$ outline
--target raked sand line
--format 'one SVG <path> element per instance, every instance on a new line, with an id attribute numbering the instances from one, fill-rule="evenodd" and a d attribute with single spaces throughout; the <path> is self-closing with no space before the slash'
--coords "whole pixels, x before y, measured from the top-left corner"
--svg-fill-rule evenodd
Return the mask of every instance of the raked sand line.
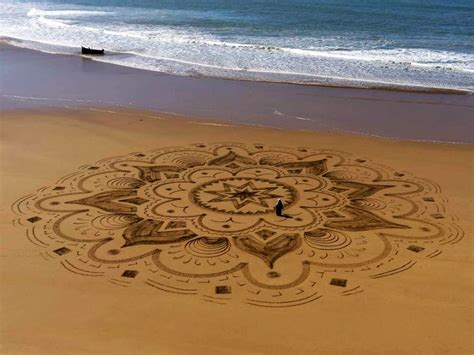
<path id="1" fill-rule="evenodd" d="M 67 271 L 87 277 L 102 277 L 123 288 L 142 283 L 171 294 L 198 297 L 218 305 L 237 301 L 263 307 L 293 307 L 333 296 L 348 296 L 370 291 L 370 284 L 386 277 L 394 277 L 443 252 L 447 246 L 461 241 L 463 233 L 444 208 L 440 188 L 434 183 L 346 153 L 332 150 L 292 149 L 254 144 L 220 143 L 173 147 L 101 160 L 59 180 L 56 185 L 41 189 L 35 194 L 20 198 L 11 208 L 20 217 L 15 222 L 25 228 L 28 239 L 40 248 L 45 259 L 56 259 Z M 278 198 L 285 204 L 284 217 L 275 216 L 273 206 Z"/>

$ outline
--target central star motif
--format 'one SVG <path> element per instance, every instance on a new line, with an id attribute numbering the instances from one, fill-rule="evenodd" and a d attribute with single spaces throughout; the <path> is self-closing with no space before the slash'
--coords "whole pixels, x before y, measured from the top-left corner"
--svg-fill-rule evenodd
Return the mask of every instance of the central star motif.
<path id="1" fill-rule="evenodd" d="M 106 276 L 113 283 L 122 286 L 137 282 L 168 292 L 222 300 L 236 297 L 251 305 L 266 307 L 291 307 L 305 304 L 325 296 L 358 294 L 370 281 L 405 272 L 424 257 L 431 258 L 439 255 L 444 244 L 460 242 L 463 233 L 445 213 L 438 187 L 429 182 L 342 152 L 236 144 L 200 144 L 193 147 L 175 147 L 107 159 L 60 179 L 55 186 L 43 188 L 36 194 L 20 198 L 12 207 L 19 216 L 15 223 L 25 226 L 33 243 L 40 243 L 44 258 L 58 257 L 65 270 L 86 276 Z M 284 203 L 286 219 L 276 215 L 273 206 L 278 198 Z"/>
<path id="2" fill-rule="evenodd" d="M 251 180 L 241 185 L 237 186 L 224 182 L 223 184 L 224 190 L 216 191 L 207 191 L 207 193 L 218 196 L 208 201 L 211 202 L 231 202 L 237 210 L 249 204 L 253 204 L 265 207 L 270 207 L 266 200 L 279 198 L 282 196 L 271 193 L 278 187 L 265 187 L 257 188 Z"/>

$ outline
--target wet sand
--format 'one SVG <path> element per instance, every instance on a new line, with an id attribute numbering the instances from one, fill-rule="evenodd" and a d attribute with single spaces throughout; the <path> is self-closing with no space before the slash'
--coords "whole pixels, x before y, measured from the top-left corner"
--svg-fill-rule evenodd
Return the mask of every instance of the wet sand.
<path id="1" fill-rule="evenodd" d="M 473 145 L 436 144 L 398 141 L 326 132 L 308 132 L 240 126 L 140 111 L 94 108 L 82 109 L 14 111 L 1 113 L 1 286 L 1 352 L 5 354 L 151 354 L 162 353 L 183 354 L 228 353 L 409 354 L 471 354 L 474 349 L 472 340 L 473 314 L 472 205 Z M 58 214 L 44 211 L 39 221 L 31 214 L 20 216 L 11 209 L 21 196 L 63 193 L 52 189 L 60 178 L 79 171 L 92 175 L 108 162 L 93 164 L 101 159 L 174 146 L 186 146 L 192 143 L 211 144 L 216 142 L 237 142 L 257 149 L 256 145 L 282 146 L 301 155 L 304 150 L 333 150 L 346 152 L 358 160 L 355 174 L 367 164 L 377 171 L 388 171 L 386 165 L 401 176 L 395 178 L 434 188 L 420 204 L 428 209 L 438 206 L 439 212 L 423 217 L 447 230 L 453 221 L 465 237 L 447 244 L 427 243 L 417 252 L 406 248 L 419 242 L 400 240 L 399 254 L 392 257 L 406 267 L 408 260 L 417 262 L 408 270 L 389 277 L 373 278 L 342 272 L 336 275 L 349 280 L 346 288 L 330 285 L 331 276 L 326 275 L 316 284 L 324 294 L 322 298 L 293 307 L 275 308 L 257 307 L 247 304 L 239 292 L 225 304 L 207 302 L 196 296 L 175 294 L 158 290 L 142 282 L 143 268 L 131 287 L 111 284 L 106 277 L 90 277 L 67 271 L 60 263 L 73 256 L 80 244 L 64 243 L 69 249 L 54 253 L 55 260 L 44 260 L 46 247 L 33 245 L 26 234 L 34 225 L 48 233 L 53 230 L 44 222 Z M 62 64 L 71 62 L 94 71 L 102 64 L 73 58 L 59 58 L 55 64 L 60 72 Z M 254 274 L 265 269 L 265 255 L 257 253 L 259 257 L 242 252 L 255 267 Z M 106 66 L 114 78 L 130 78 L 128 69 Z M 346 291 L 359 282 L 365 291 L 342 298 L 340 291 Z M 98 265 L 84 254 L 82 268 L 91 274 Z M 373 199 L 385 199 L 372 191 L 372 207 L 382 208 L 383 213 L 371 210 L 387 219 L 390 210 L 373 204 Z M 25 86 L 9 85 L 1 88 L 11 94 Z M 262 290 L 260 296 L 268 292 L 268 303 L 279 292 Z M 295 297 L 300 291 L 294 286 L 285 297 Z M 33 84 L 31 93 L 48 96 Z M 233 281 L 245 276 L 237 272 L 228 275 Z M 407 234 L 413 237 L 421 230 L 413 227 Z M 186 283 L 175 283 L 173 287 L 186 290 Z M 458 106 L 443 106 L 443 110 L 460 110 Z M 366 231 L 370 237 L 367 244 L 374 247 L 371 231 Z M 48 95 L 52 94 L 53 82 L 46 86 Z M 279 259 L 287 266 L 292 257 Z M 35 203 L 31 203 L 22 210 L 35 209 Z M 296 88 L 295 92 L 319 89 Z M 441 254 L 431 253 L 434 244 Z M 39 61 L 47 55 L 35 54 Z M 144 91 L 138 91 L 135 96 L 140 98 Z M 72 95 L 65 86 L 62 92 Z M 249 161 L 239 158 L 237 164 Z M 57 239 L 57 231 L 49 236 Z M 234 283 L 232 290 L 241 290 Z M 131 263 L 126 268 L 138 268 Z M 24 225 L 13 225 L 14 220 Z M 286 87 L 281 95 L 288 94 Z"/>
<path id="2" fill-rule="evenodd" d="M 233 123 L 281 128 L 351 132 L 407 140 L 420 140 L 465 143 L 473 143 L 474 96 L 465 94 L 421 93 L 360 89 L 349 89 L 314 86 L 225 80 L 209 78 L 183 77 L 101 63 L 84 57 L 49 54 L 2 44 L 0 50 L 2 65 L 0 69 L 0 106 L 4 110 L 41 107 L 125 107 L 157 111 L 202 118 L 206 120 L 210 118 Z"/>

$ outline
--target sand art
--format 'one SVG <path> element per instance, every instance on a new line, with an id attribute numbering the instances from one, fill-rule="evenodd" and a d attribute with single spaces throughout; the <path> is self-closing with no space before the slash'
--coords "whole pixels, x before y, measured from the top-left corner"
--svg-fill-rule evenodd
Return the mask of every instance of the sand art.
<path id="1" fill-rule="evenodd" d="M 25 227 L 27 238 L 41 249 L 44 259 L 56 259 L 67 271 L 87 277 L 102 277 L 119 286 L 126 287 L 142 282 L 161 291 L 177 295 L 198 296 L 209 302 L 225 304 L 235 300 L 262 307 L 290 307 L 305 304 L 325 297 L 348 296 L 370 291 L 371 283 L 386 277 L 395 277 L 427 259 L 441 255 L 445 246 L 459 242 L 464 234 L 444 208 L 445 201 L 436 183 L 342 152 L 329 150 L 293 149 L 255 145 L 224 143 L 173 147 L 105 159 L 58 180 L 57 184 L 20 199 L 12 207 L 19 216 L 14 223 Z M 285 204 L 285 217 L 275 216 L 274 205 L 279 197 Z"/>

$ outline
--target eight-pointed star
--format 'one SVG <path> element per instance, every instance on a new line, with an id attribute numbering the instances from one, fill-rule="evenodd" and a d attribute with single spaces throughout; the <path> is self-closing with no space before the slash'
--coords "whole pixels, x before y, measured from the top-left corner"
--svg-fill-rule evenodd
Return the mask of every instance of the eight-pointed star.
<path id="1" fill-rule="evenodd" d="M 232 202 L 235 208 L 239 209 L 248 204 L 255 204 L 259 206 L 270 207 L 266 201 L 268 199 L 274 199 L 282 196 L 270 193 L 278 187 L 264 187 L 258 188 L 250 181 L 239 186 L 235 186 L 225 182 L 223 182 L 224 190 L 218 191 L 206 191 L 209 193 L 218 196 L 208 202 Z"/>

